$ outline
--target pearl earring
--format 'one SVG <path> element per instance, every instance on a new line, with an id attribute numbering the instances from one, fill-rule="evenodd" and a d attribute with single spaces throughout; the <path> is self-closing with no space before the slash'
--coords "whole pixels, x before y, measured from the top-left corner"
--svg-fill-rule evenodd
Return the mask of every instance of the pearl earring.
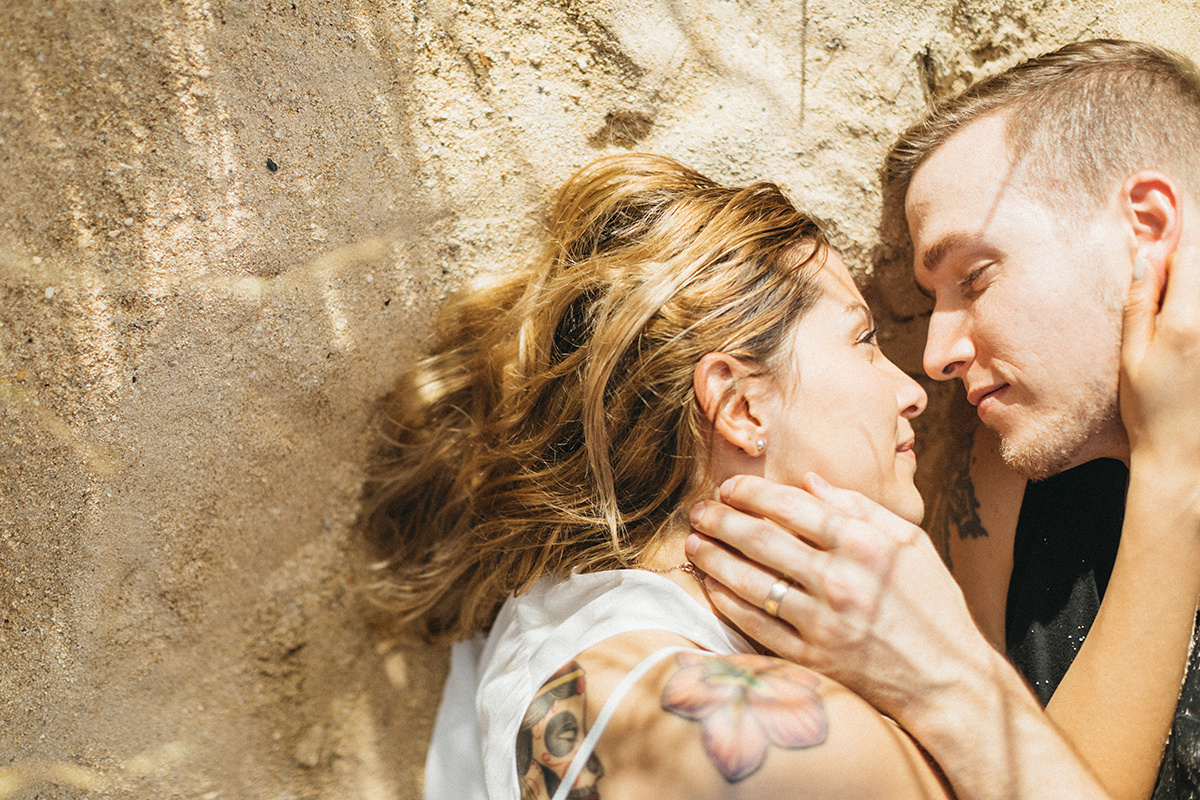
<path id="1" fill-rule="evenodd" d="M 762 454 L 765 449 L 766 445 L 765 441 L 762 439 L 758 439 L 756 442 L 756 447 L 758 454 Z"/>

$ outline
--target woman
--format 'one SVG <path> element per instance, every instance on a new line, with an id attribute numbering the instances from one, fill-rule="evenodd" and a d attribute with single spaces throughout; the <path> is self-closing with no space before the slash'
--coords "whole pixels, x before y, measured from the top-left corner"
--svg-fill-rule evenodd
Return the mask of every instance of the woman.
<path id="1" fill-rule="evenodd" d="M 393 401 L 390 466 L 374 488 L 367 519 L 392 553 L 385 592 L 392 607 L 430 641 L 474 641 L 457 647 L 427 770 L 427 797 L 480 794 L 478 771 L 492 799 L 587 797 L 946 797 L 949 790 L 915 744 L 896 725 L 839 685 L 805 668 L 760 654 L 717 616 L 684 551 L 690 507 L 737 473 L 799 486 L 813 470 L 915 523 L 921 516 L 910 422 L 925 407 L 924 391 L 878 352 L 871 315 L 845 267 L 815 225 L 770 184 L 728 189 L 664 157 L 625 154 L 600 160 L 570 178 L 554 200 L 544 245 L 532 268 L 465 296 L 444 320 L 435 351 L 404 379 Z M 1074 797 L 1096 789 L 1044 724 L 1032 736 L 1060 763 L 1054 778 Z M 971 627 L 960 600 L 949 621 Z"/>

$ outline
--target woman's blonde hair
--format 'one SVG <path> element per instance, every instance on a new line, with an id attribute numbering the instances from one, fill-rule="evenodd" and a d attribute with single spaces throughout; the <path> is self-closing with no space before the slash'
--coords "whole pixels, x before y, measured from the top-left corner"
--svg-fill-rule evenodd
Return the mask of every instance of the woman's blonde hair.
<path id="1" fill-rule="evenodd" d="M 820 295 L 815 274 L 828 246 L 814 221 L 797 211 L 773 183 L 727 188 L 668 158 L 637 153 L 602 158 L 572 175 L 554 199 L 541 252 L 529 266 L 490 288 L 465 292 L 441 315 L 434 351 L 405 375 L 385 406 L 386 446 L 364 508 L 366 529 L 389 559 L 378 597 L 429 641 L 461 639 L 487 628 L 506 596 L 525 591 L 541 578 L 631 566 L 679 510 L 696 482 L 711 430 L 693 394 L 693 371 L 705 353 L 726 352 L 767 373 L 793 325 Z"/>

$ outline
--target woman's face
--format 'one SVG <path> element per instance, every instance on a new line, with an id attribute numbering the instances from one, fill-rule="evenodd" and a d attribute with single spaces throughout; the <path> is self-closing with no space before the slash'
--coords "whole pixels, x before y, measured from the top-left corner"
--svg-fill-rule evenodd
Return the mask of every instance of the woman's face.
<path id="1" fill-rule="evenodd" d="M 834 485 L 858 491 L 915 524 L 921 520 L 924 504 L 913 482 L 916 465 L 910 421 L 922 412 L 927 400 L 923 389 L 885 357 L 875 343 L 873 318 L 846 267 L 837 254 L 830 252 L 819 278 L 825 294 L 794 327 L 778 381 L 779 389 L 764 408 L 766 428 L 764 476 L 777 482 L 799 485 L 806 472 L 813 471 Z"/>

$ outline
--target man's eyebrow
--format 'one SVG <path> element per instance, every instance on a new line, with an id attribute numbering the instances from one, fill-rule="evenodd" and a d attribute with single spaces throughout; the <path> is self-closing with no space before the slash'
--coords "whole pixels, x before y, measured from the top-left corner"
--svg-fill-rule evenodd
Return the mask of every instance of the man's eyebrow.
<path id="1" fill-rule="evenodd" d="M 955 250 L 976 245 L 982 241 L 982 236 L 977 233 L 970 233 L 956 232 L 945 235 L 939 239 L 925 251 L 922 257 L 922 267 L 924 271 L 932 273 L 936 271 L 949 254 Z"/>

